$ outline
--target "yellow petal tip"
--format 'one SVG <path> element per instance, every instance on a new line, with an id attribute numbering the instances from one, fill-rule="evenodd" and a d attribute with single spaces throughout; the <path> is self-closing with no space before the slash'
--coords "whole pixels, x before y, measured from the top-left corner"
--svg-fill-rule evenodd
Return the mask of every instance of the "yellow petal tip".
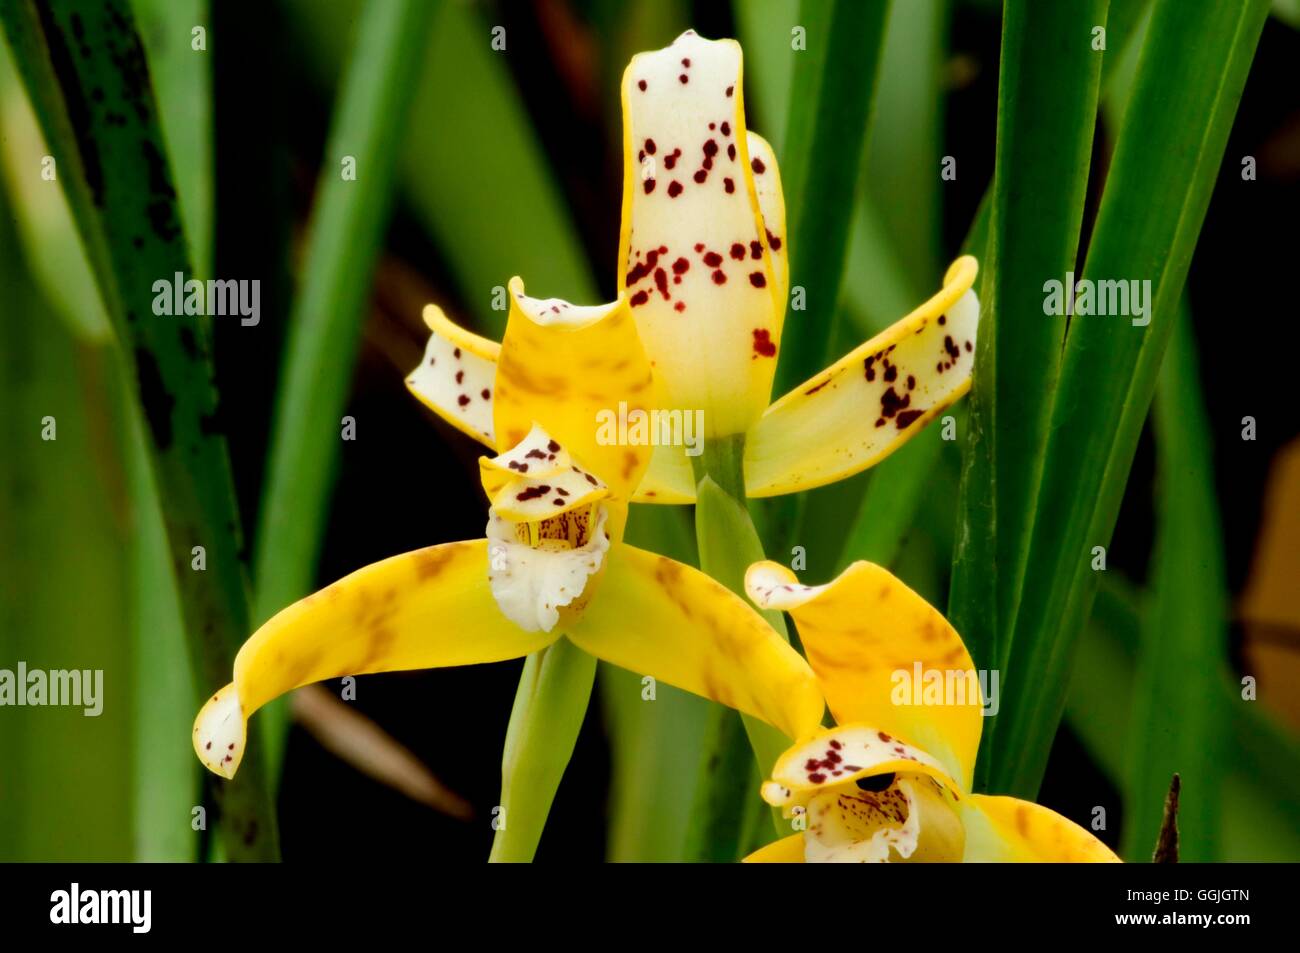
<path id="1" fill-rule="evenodd" d="M 192 737 L 195 753 L 207 769 L 224 778 L 231 779 L 240 765 L 246 744 L 246 724 L 237 692 L 232 682 L 219 690 L 207 701 L 196 717 Z"/>

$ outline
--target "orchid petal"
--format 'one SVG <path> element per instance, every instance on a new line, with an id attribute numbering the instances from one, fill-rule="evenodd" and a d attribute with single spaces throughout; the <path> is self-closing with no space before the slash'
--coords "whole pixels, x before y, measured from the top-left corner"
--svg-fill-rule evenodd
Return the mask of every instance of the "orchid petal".
<path id="1" fill-rule="evenodd" d="M 681 446 L 661 445 L 654 447 L 649 466 L 632 499 L 634 503 L 689 504 L 696 502 L 696 484 L 694 472 L 689 458 Z"/>
<path id="2" fill-rule="evenodd" d="M 590 653 L 609 662 L 719 702 L 763 720 L 794 738 L 815 730 L 825 707 L 812 673 L 800 655 L 743 600 L 700 571 L 670 559 L 624 544 L 611 552 L 599 595 L 565 631 L 571 640 Z"/>
<path id="3" fill-rule="evenodd" d="M 550 643 L 557 636 L 524 631 L 503 616 L 489 589 L 487 540 L 442 544 L 393 557 L 361 569 L 276 614 L 246 641 L 234 661 L 234 681 L 211 696 L 195 720 L 193 742 L 198 757 L 213 773 L 232 778 L 244 754 L 247 719 L 267 702 L 297 687 L 333 677 L 498 661 L 526 655 Z"/>
<path id="4" fill-rule="evenodd" d="M 577 306 L 561 300 L 529 298 L 520 279 L 510 281 L 510 315 L 502 347 L 496 384 L 495 421 L 499 447 L 511 447 L 525 438 L 536 421 L 544 424 L 546 431 L 569 451 L 574 461 L 608 485 L 615 496 L 628 500 L 649 464 L 651 445 L 619 441 L 616 423 L 612 431 L 601 423 L 650 411 L 656 406 L 656 386 L 649 362 L 624 298 L 601 306 Z"/>
<path id="5" fill-rule="evenodd" d="M 959 790 L 969 790 L 982 727 L 981 691 L 974 665 L 961 638 L 941 614 L 887 570 L 859 560 L 826 586 L 802 586 L 788 568 L 773 562 L 755 563 L 746 573 L 746 592 L 763 609 L 788 611 L 794 619 L 806 653 L 831 710 L 839 724 L 861 723 L 901 739 L 933 756 L 959 784 Z"/>
<path id="6" fill-rule="evenodd" d="M 1084 828 L 1053 811 L 1035 803 L 1005 796 L 971 795 L 963 800 L 959 808 L 966 831 L 964 862 L 1120 862 L 1115 853 Z"/>
<path id="7" fill-rule="evenodd" d="M 930 776 L 951 790 L 957 790 L 957 785 L 940 762 L 926 752 L 871 726 L 850 724 L 820 730 L 788 749 L 773 766 L 771 777 L 761 788 L 762 798 L 772 806 L 787 808 L 805 803 L 820 790 L 840 784 L 850 784 L 862 778 L 894 773 L 923 774 Z"/>
<path id="8" fill-rule="evenodd" d="M 978 269 L 975 260 L 967 255 L 951 265 L 942 290 L 912 313 L 771 404 L 749 434 L 744 452 L 747 495 L 763 497 L 810 489 L 854 475 L 889 455 L 970 388 L 980 304 L 971 287 Z"/>
<path id="9" fill-rule="evenodd" d="M 493 418 L 493 390 L 500 345 L 463 329 L 451 322 L 437 305 L 425 306 L 423 317 L 431 332 L 422 361 L 406 378 L 408 389 L 424 404 L 453 426 L 490 447 L 496 446 Z"/>
<path id="10" fill-rule="evenodd" d="M 804 863 L 804 836 L 801 832 L 780 839 L 752 853 L 743 859 L 745 863 Z"/>

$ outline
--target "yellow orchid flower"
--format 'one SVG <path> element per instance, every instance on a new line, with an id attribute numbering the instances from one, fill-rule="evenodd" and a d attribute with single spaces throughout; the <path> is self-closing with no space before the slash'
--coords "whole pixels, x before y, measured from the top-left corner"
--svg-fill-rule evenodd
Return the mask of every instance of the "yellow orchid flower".
<path id="1" fill-rule="evenodd" d="M 279 612 L 248 640 L 235 658 L 233 682 L 216 692 L 198 714 L 193 731 L 194 749 L 207 768 L 226 778 L 233 776 L 244 754 L 247 720 L 259 707 L 295 687 L 337 676 L 498 661 L 528 655 L 563 637 L 599 658 L 750 713 L 795 738 L 819 724 L 824 704 L 808 665 L 745 601 L 694 568 L 622 543 L 628 498 L 648 464 L 649 448 L 602 445 L 591 422 L 595 407 L 653 405 L 656 384 L 624 296 L 610 305 L 585 307 L 527 297 L 518 278 L 512 280 L 509 323 L 501 347 L 457 329 L 432 305 L 424 315 L 434 333 L 420 367 L 408 379 L 409 386 L 446 419 L 496 445 L 497 455 L 480 459 L 481 480 L 491 503 L 485 539 L 431 546 L 368 566 Z"/>
<path id="2" fill-rule="evenodd" d="M 684 413 L 702 411 L 703 437 L 744 436 L 744 475 L 747 496 L 764 497 L 808 489 L 849 477 L 886 457 L 969 389 L 980 306 L 972 287 L 979 269 L 974 257 L 961 257 L 949 267 L 941 290 L 910 314 L 768 406 L 784 320 L 789 282 L 784 200 L 777 161 L 769 143 L 746 128 L 742 90 L 742 50 L 734 40 L 707 41 L 690 30 L 664 49 L 634 56 L 622 80 L 624 181 L 618 288 L 626 294 L 642 340 L 662 386 L 662 407 Z M 660 440 L 633 501 L 674 504 L 694 502 L 696 478 L 684 449 Z M 490 443 L 488 408 L 469 402 L 462 430 Z M 479 338 L 475 349 L 483 379 L 490 377 L 496 346 Z M 447 330 L 449 341 L 465 332 Z"/>
<path id="3" fill-rule="evenodd" d="M 798 819 L 804 829 L 748 856 L 751 862 L 987 861 L 1119 861 L 1113 852 L 1083 828 L 1047 808 L 1017 798 L 968 794 L 982 727 L 982 694 L 975 667 L 961 638 L 941 614 L 885 569 L 867 562 L 855 562 L 832 582 L 819 586 L 801 586 L 791 571 L 774 562 L 759 562 L 746 573 L 746 591 L 758 607 L 790 613 L 837 726 L 806 735 L 779 758 L 762 790 L 763 799 Z"/>

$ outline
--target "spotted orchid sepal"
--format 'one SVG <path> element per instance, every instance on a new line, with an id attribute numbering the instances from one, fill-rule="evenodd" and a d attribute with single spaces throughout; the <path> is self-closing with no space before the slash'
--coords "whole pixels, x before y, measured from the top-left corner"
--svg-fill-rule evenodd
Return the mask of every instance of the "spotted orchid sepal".
<path id="1" fill-rule="evenodd" d="M 883 568 L 862 561 L 853 564 L 831 583 L 804 587 L 785 566 L 763 561 L 750 567 L 746 577 L 746 592 L 760 608 L 785 610 L 792 616 L 821 689 L 838 724 L 803 737 L 779 758 L 761 792 L 764 800 L 798 821 L 803 830 L 750 855 L 748 861 L 890 861 L 895 862 L 1025 860 L 1054 861 L 1116 861 L 1115 855 L 1089 832 L 1058 814 L 1030 802 L 968 793 L 982 726 L 981 686 L 963 641 L 937 611 Z M 931 699 L 898 689 L 918 672 L 938 672 L 947 690 Z"/>
<path id="2" fill-rule="evenodd" d="M 624 190 L 619 257 L 619 289 L 627 293 L 641 335 L 663 381 L 668 407 L 703 411 L 706 438 L 743 433 L 759 418 L 769 398 L 785 309 L 784 208 L 775 158 L 766 143 L 747 132 L 743 98 L 743 54 L 734 40 L 710 41 L 688 30 L 666 48 L 634 56 L 622 77 Z"/>
<path id="3" fill-rule="evenodd" d="M 747 436 L 745 459 L 746 489 L 752 498 L 797 492 L 842 480 L 872 466 L 890 455 L 969 390 L 973 371 L 980 306 L 973 285 L 979 269 L 974 257 L 962 256 L 949 267 L 942 289 L 917 309 L 774 402 Z"/>

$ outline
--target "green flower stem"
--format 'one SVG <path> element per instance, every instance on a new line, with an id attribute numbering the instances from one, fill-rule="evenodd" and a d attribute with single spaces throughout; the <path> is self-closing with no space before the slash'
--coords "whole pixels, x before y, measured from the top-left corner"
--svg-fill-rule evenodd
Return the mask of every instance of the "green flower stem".
<path id="1" fill-rule="evenodd" d="M 764 778 L 790 741 L 765 723 L 720 706 L 713 706 L 706 738 L 691 824 L 687 836 L 687 858 L 694 860 L 733 862 L 750 844 L 747 802 L 757 796 L 755 765 Z M 761 542 L 745 505 L 743 470 L 744 437 L 736 436 L 706 441 L 703 454 L 696 459 L 697 493 L 695 520 L 701 570 L 744 598 L 744 574 L 750 564 L 765 559 Z M 764 617 L 785 639 L 789 637 L 781 612 L 764 612 Z"/>
<path id="2" fill-rule="evenodd" d="M 652 703 L 645 697 L 640 674 L 609 664 L 600 664 L 597 677 L 610 747 L 611 777 L 608 810 L 607 860 L 614 862 L 681 862 L 695 793 L 698 750 L 702 748 L 711 704 L 704 698 L 659 682 Z M 692 565 L 698 564 L 690 512 L 684 507 L 632 504 L 624 542 Z"/>
<path id="3" fill-rule="evenodd" d="M 489 862 L 530 862 L 534 856 L 556 792 L 573 751 L 590 699 L 596 671 L 596 659 L 563 638 L 526 658 L 505 740 L 502 767 L 503 782 L 500 813 L 493 820 L 497 827 Z"/>

